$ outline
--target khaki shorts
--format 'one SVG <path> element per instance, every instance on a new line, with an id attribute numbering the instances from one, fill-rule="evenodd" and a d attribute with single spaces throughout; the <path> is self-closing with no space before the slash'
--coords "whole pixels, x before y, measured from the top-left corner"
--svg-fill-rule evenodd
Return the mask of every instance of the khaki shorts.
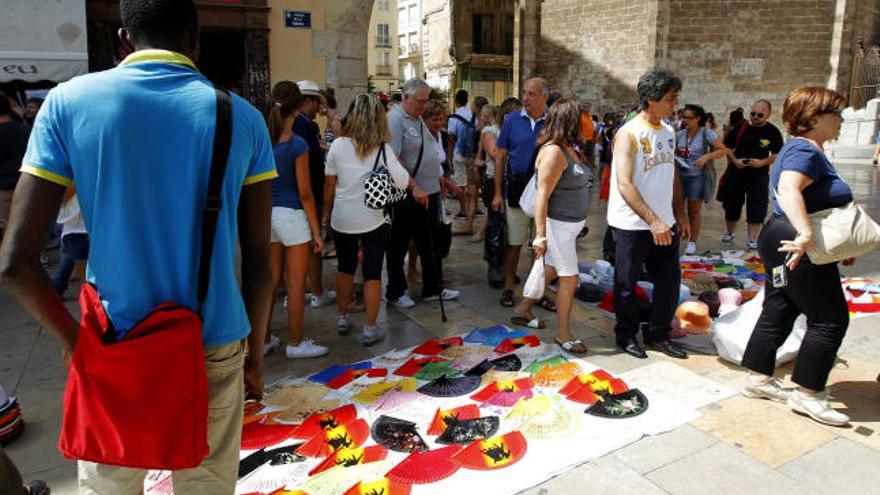
<path id="1" fill-rule="evenodd" d="M 228 344 L 206 348 L 205 356 L 209 396 L 208 431 L 209 454 L 198 467 L 171 473 L 175 495 L 205 494 L 232 495 L 235 490 L 239 460 L 244 398 L 243 373 L 245 349 L 243 340 Z M 137 495 L 142 492 L 147 470 L 119 467 L 84 461 L 78 461 L 79 495 Z"/>
<path id="2" fill-rule="evenodd" d="M 453 156 L 453 171 L 452 180 L 461 187 L 464 187 L 468 185 L 475 185 L 471 183 L 474 166 L 474 157 L 466 157 L 456 154 Z"/>
<path id="3" fill-rule="evenodd" d="M 507 245 L 514 246 L 521 246 L 527 243 L 529 239 L 532 222 L 532 218 L 525 215 L 519 207 L 512 207 L 507 203 L 505 210 L 505 218 L 507 225 Z"/>
<path id="4" fill-rule="evenodd" d="M 5 230 L 10 212 L 11 208 L 11 203 L 14 190 L 2 190 L 0 193 L 0 230 Z"/>

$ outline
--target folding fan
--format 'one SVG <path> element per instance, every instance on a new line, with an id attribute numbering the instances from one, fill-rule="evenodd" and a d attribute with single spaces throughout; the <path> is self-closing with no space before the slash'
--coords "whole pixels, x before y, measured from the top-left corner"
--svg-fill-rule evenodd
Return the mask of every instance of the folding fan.
<path id="1" fill-rule="evenodd" d="M 279 416 L 283 411 L 274 411 L 270 412 L 248 415 L 243 416 L 243 425 L 257 422 L 261 422 L 265 424 L 275 424 L 275 418 Z M 0 421 L 2 421 L 1 417 Z"/>
<path id="2" fill-rule="evenodd" d="M 499 417 L 493 416 L 487 416 L 478 418 L 453 421 L 446 429 L 436 440 L 437 443 L 446 445 L 453 444 L 466 444 L 476 440 L 488 438 L 494 435 L 498 430 L 500 423 Z"/>
<path id="3" fill-rule="evenodd" d="M 420 436 L 417 428 L 416 423 L 383 415 L 372 425 L 371 432 L 373 440 L 377 443 L 391 450 L 398 452 L 415 452 L 428 450 L 428 446 Z"/>
<path id="4" fill-rule="evenodd" d="M 450 459 L 462 450 L 461 445 L 451 445 L 446 447 L 428 451 L 412 453 L 388 472 L 386 476 L 393 481 L 410 485 L 417 484 L 430 484 L 448 478 L 460 469 L 460 465 Z"/>
<path id="5" fill-rule="evenodd" d="M 386 459 L 380 461 L 372 462 L 349 467 L 337 466 L 331 468 L 314 476 L 299 484 L 298 489 L 302 490 L 310 495 L 339 495 L 358 483 L 380 478 L 394 466 L 390 460 Z"/>
<path id="6" fill-rule="evenodd" d="M 436 362 L 428 363 L 419 370 L 414 376 L 416 379 L 430 381 L 444 376 L 451 377 L 461 376 L 462 372 L 452 368 L 452 361 L 444 361 L 442 362 Z"/>
<path id="7" fill-rule="evenodd" d="M 618 378 L 614 378 L 603 370 L 598 370 L 586 375 L 577 375 L 558 392 L 563 395 L 568 399 L 574 402 L 584 404 L 594 404 L 601 396 L 610 394 L 626 392 L 629 389 L 625 382 Z"/>
<path id="8" fill-rule="evenodd" d="M 447 410 L 438 408 L 427 432 L 428 435 L 439 435 L 443 433 L 449 425 L 457 421 L 476 418 L 480 416 L 480 410 L 478 406 L 473 404 L 466 405 Z"/>
<path id="9" fill-rule="evenodd" d="M 522 418 L 526 419 L 543 414 L 551 410 L 553 406 L 553 401 L 545 395 L 537 394 L 530 398 L 520 398 L 508 414 L 506 419 L 511 419 Z"/>
<path id="10" fill-rule="evenodd" d="M 507 338 L 513 339 L 523 337 L 528 335 L 528 331 L 519 329 L 513 330 L 503 325 L 494 325 L 496 326 L 479 329 L 479 328 L 473 330 L 465 336 L 463 340 L 468 343 L 473 343 L 486 345 L 494 348 Z"/>
<path id="11" fill-rule="evenodd" d="M 604 418 L 622 419 L 634 417 L 643 413 L 648 409 L 649 403 L 647 398 L 642 392 L 637 389 L 631 389 L 624 392 L 615 394 L 606 394 L 601 396 L 600 400 L 588 407 L 585 412 L 588 414 Z"/>
<path id="12" fill-rule="evenodd" d="M 261 466 L 268 463 L 272 465 L 292 464 L 305 461 L 306 457 L 296 454 L 296 450 L 302 445 L 301 443 L 267 450 L 262 448 L 240 460 L 238 474 L 239 479 L 249 474 Z"/>
<path id="13" fill-rule="evenodd" d="M 583 373 L 581 366 L 576 361 L 570 361 L 559 365 L 546 367 L 537 372 L 533 378 L 536 385 L 551 388 L 557 388 L 562 386 L 569 382 L 576 375 Z"/>
<path id="14" fill-rule="evenodd" d="M 452 378 L 446 376 L 442 376 L 418 388 L 418 392 L 431 397 L 457 397 L 469 394 L 477 389 L 480 385 L 482 380 L 479 376 L 464 376 Z"/>
<path id="15" fill-rule="evenodd" d="M 405 378 L 397 381 L 389 381 L 373 384 L 352 397 L 353 401 L 363 404 L 371 404 L 377 401 L 384 395 L 392 390 L 403 391 L 415 391 L 417 387 L 417 381 L 413 378 Z"/>
<path id="16" fill-rule="evenodd" d="M 488 371 L 493 369 L 493 365 L 491 361 L 487 359 L 483 359 L 483 360 L 466 371 L 464 375 L 473 376 L 480 376 L 484 375 Z"/>
<path id="17" fill-rule="evenodd" d="M 425 366 L 430 363 L 435 363 L 444 362 L 445 360 L 439 357 L 433 356 L 434 357 L 412 358 L 394 371 L 394 375 L 409 377 L 413 376 L 421 370 Z"/>
<path id="18" fill-rule="evenodd" d="M 493 352 L 491 347 L 480 345 L 461 345 L 457 346 L 449 347 L 439 354 L 439 356 L 448 359 L 459 359 L 464 357 L 484 354 Z"/>
<path id="19" fill-rule="evenodd" d="M 452 457 L 452 461 L 468 469 L 481 470 L 491 470 L 504 468 L 514 464 L 523 458 L 527 451 L 527 441 L 520 431 L 514 431 L 504 435 L 484 440 L 475 441 Z"/>
<path id="20" fill-rule="evenodd" d="M 304 403 L 293 405 L 287 408 L 274 418 L 276 422 L 294 424 L 300 424 L 313 414 L 322 414 L 326 412 L 340 407 L 340 400 L 335 399 L 318 402 L 320 403 Z"/>
<path id="21" fill-rule="evenodd" d="M 370 481 L 363 481 L 359 482 L 344 493 L 343 495 L 409 495 L 412 487 L 408 484 L 399 483 L 385 477 Z"/>
<path id="22" fill-rule="evenodd" d="M 357 417 L 357 410 L 354 405 L 349 404 L 322 414 L 314 414 L 309 417 L 293 432 L 292 437 L 302 439 L 311 439 L 323 431 L 328 431 L 340 426 L 344 425 Z"/>
<path id="23" fill-rule="evenodd" d="M 319 385 L 310 385 L 301 386 L 293 386 L 281 388 L 274 391 L 269 394 L 262 400 L 262 404 L 271 407 L 284 410 L 292 406 L 304 403 L 311 404 L 318 404 L 327 393 L 326 387 Z M 249 414 L 255 413 L 255 410 Z"/>
<path id="24" fill-rule="evenodd" d="M 451 347 L 463 345 L 463 340 L 459 337 L 452 337 L 441 340 L 430 339 L 414 349 L 413 348 L 412 354 L 429 355 L 433 356 L 441 353 Z"/>
<path id="25" fill-rule="evenodd" d="M 309 457 L 323 457 L 343 448 L 353 448 L 361 446 L 370 436 L 369 426 L 364 419 L 355 419 L 341 426 L 320 433 L 307 442 L 297 450 L 298 454 Z"/>
<path id="26" fill-rule="evenodd" d="M 388 374 L 388 370 L 383 368 L 366 368 L 364 369 L 351 369 L 347 370 L 335 377 L 326 384 L 327 387 L 332 389 L 337 390 L 357 379 L 363 376 L 372 377 L 383 377 Z"/>
<path id="27" fill-rule="evenodd" d="M 506 338 L 493 350 L 497 353 L 502 354 L 510 353 L 524 347 L 538 347 L 541 343 L 538 337 L 531 335 L 525 335 L 527 336 L 516 338 Z"/>
<path id="28" fill-rule="evenodd" d="M 284 440 L 291 437 L 294 431 L 297 427 L 293 425 L 263 424 L 265 423 L 256 422 L 243 426 L 242 430 L 241 445 L 241 450 L 255 450 L 279 443 Z"/>
<path id="29" fill-rule="evenodd" d="M 424 400 L 426 396 L 417 392 L 411 392 L 392 390 L 387 393 L 368 407 L 373 411 L 378 412 L 391 412 L 411 402 L 420 400 Z"/>
<path id="30" fill-rule="evenodd" d="M 522 367 L 522 360 L 515 354 L 508 354 L 494 360 L 490 361 L 494 369 L 501 371 L 519 371 Z"/>
<path id="31" fill-rule="evenodd" d="M 523 369 L 523 372 L 529 373 L 533 375 L 540 371 L 542 369 L 546 367 L 552 366 L 556 366 L 564 363 L 568 361 L 568 359 L 562 355 L 558 355 L 543 359 L 533 361 L 530 365 Z"/>
<path id="32" fill-rule="evenodd" d="M 309 381 L 325 385 L 340 374 L 348 370 L 354 369 L 358 370 L 371 368 L 373 364 L 369 361 L 364 361 L 349 365 L 334 365 L 318 373 L 314 374 L 309 377 Z"/>
<path id="33" fill-rule="evenodd" d="M 341 466 L 348 467 L 382 460 L 386 458 L 388 453 L 387 449 L 380 445 L 373 445 L 361 448 L 351 448 L 341 449 L 329 455 L 326 459 L 316 466 L 308 473 L 310 477 L 336 466 Z"/>
<path id="34" fill-rule="evenodd" d="M 578 430 L 580 423 L 579 416 L 577 415 L 568 408 L 561 405 L 557 405 L 549 411 L 532 417 L 522 424 L 518 428 L 528 440 L 546 440 L 565 437 L 574 433 Z"/>
<path id="35" fill-rule="evenodd" d="M 523 378 L 512 381 L 504 382 L 494 382 L 471 396 L 472 400 L 498 406 L 507 407 L 513 406 L 520 398 L 524 397 L 528 398 L 533 396 L 532 389 L 534 384 L 531 378 Z"/>

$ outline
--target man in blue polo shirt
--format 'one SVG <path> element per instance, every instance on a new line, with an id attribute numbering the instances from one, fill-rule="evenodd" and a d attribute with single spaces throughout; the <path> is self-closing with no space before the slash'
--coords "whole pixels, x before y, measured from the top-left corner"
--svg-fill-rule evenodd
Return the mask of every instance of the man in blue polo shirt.
<path id="1" fill-rule="evenodd" d="M 548 83 L 542 78 L 531 78 L 524 83 L 522 91 L 523 107 L 520 112 L 511 113 L 505 120 L 497 140 L 498 156 L 495 162 L 495 194 L 492 205 L 493 209 L 497 211 L 504 209 L 508 235 L 507 244 L 504 255 L 505 279 L 501 300 L 501 304 L 506 307 L 513 307 L 515 301 L 513 291 L 521 248 L 528 240 L 531 223 L 531 219 L 522 212 L 518 205 L 519 196 L 533 171 L 533 158 L 535 153 L 537 137 L 541 131 L 546 111 L 550 90 Z M 526 316 L 530 321 L 535 319 L 529 307 L 522 316 Z M 507 188 L 502 187 L 506 183 Z"/>
<path id="2" fill-rule="evenodd" d="M 54 221 L 64 189 L 75 181 L 82 214 L 91 242 L 86 279 L 97 289 L 117 340 L 159 304 L 170 300 L 201 314 L 209 398 L 208 439 L 210 454 L 195 468 L 173 473 L 175 494 L 232 494 L 235 487 L 243 412 L 245 339 L 253 328 L 266 329 L 269 317 L 270 277 L 268 262 L 271 201 L 270 179 L 277 176 L 269 136 L 261 114 L 243 99 L 232 97 L 232 137 L 210 270 L 210 287 L 200 312 L 196 301 L 203 211 L 207 193 L 216 115 L 216 98 L 213 85 L 195 68 L 199 35 L 197 11 L 193 0 L 120 0 L 122 44 L 135 51 L 116 68 L 76 78 L 52 90 L 36 120 L 23 162 L 8 231 L 0 256 L 0 273 L 5 284 L 24 307 L 60 339 L 68 363 L 76 342 L 79 325 L 60 298 L 37 260 L 46 227 Z M 79 461 L 80 494 L 133 494 L 141 492 L 146 471 Z M 249 389 L 258 395 L 263 390 L 259 379 L 263 334 L 253 331 L 248 352 Z M 241 243 L 241 289 L 236 279 L 236 248 Z"/>

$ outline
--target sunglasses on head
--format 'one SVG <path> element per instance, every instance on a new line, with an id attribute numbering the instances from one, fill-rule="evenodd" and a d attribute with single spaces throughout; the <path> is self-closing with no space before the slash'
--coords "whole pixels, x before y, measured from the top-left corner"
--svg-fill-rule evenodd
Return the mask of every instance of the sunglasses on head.
<path id="1" fill-rule="evenodd" d="M 763 118 L 765 114 L 761 112 L 755 112 L 754 111 L 750 112 L 750 114 L 751 117 Z"/>

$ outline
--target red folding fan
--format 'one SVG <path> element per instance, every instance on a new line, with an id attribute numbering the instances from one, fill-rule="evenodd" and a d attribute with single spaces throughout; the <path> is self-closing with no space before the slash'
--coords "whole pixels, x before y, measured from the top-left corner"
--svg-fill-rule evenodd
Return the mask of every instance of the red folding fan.
<path id="1" fill-rule="evenodd" d="M 506 354 L 523 347 L 537 347 L 541 344 L 539 338 L 533 335 L 526 335 L 528 336 L 513 339 L 507 338 L 500 343 L 494 350 L 497 354 Z"/>
<path id="2" fill-rule="evenodd" d="M 337 390 L 358 378 L 363 376 L 374 377 L 382 377 L 387 376 L 388 370 L 384 368 L 371 368 L 367 369 L 350 369 L 342 373 L 328 382 L 326 386 L 332 389 Z"/>
<path id="3" fill-rule="evenodd" d="M 463 345 L 463 341 L 461 337 L 452 337 L 442 340 L 430 339 L 419 346 L 412 351 L 413 354 L 426 355 L 433 356 L 439 354 L 450 347 Z"/>
<path id="4" fill-rule="evenodd" d="M 491 470 L 504 468 L 514 464 L 525 456 L 527 449 L 527 443 L 525 437 L 517 430 L 504 435 L 474 442 L 452 457 L 452 461 L 466 468 L 476 470 Z"/>
<path id="5" fill-rule="evenodd" d="M 447 428 L 451 421 L 459 420 L 474 419 L 480 417 L 480 411 L 478 406 L 474 404 L 466 405 L 446 410 L 438 408 L 432 421 L 427 431 L 427 435 L 441 435 Z"/>
<path id="6" fill-rule="evenodd" d="M 411 491 L 411 485 L 405 484 L 394 481 L 386 477 L 377 480 L 368 482 L 363 481 L 356 484 L 342 495 L 409 495 Z"/>
<path id="7" fill-rule="evenodd" d="M 259 422 L 255 422 L 243 426 L 242 430 L 241 445 L 241 450 L 255 450 L 279 443 L 284 440 L 291 437 L 297 426 L 295 425 L 267 424 Z"/>
<path id="8" fill-rule="evenodd" d="M 328 431 L 343 425 L 353 420 L 357 417 L 357 410 L 354 405 L 349 404 L 321 414 L 315 413 L 311 415 L 295 430 L 291 436 L 298 439 L 311 439 L 323 431 Z"/>
<path id="9" fill-rule="evenodd" d="M 452 445 L 438 449 L 429 451 L 413 453 L 408 456 L 387 473 L 388 479 L 396 482 L 410 485 L 417 484 L 428 484 L 443 480 L 451 476 L 462 466 L 450 459 L 463 449 L 461 445 Z"/>
<path id="10" fill-rule="evenodd" d="M 445 359 L 434 356 L 433 357 L 417 358 L 413 358 L 409 360 L 394 371 L 394 375 L 410 377 L 416 374 L 426 365 L 431 362 L 438 363 L 446 361 Z"/>
<path id="11" fill-rule="evenodd" d="M 342 449 L 359 447 L 370 437 L 370 428 L 366 421 L 362 419 L 356 419 L 346 424 L 327 431 L 322 434 L 317 435 L 307 442 L 296 451 L 297 454 L 308 457 L 322 457 L 327 456 L 336 451 Z"/>
<path id="12" fill-rule="evenodd" d="M 346 448 L 338 450 L 331 454 L 323 461 L 309 472 L 309 476 L 313 476 L 336 466 L 343 466 L 348 467 L 383 460 L 387 457 L 388 452 L 386 448 L 380 445 L 374 445 L 361 448 Z"/>

